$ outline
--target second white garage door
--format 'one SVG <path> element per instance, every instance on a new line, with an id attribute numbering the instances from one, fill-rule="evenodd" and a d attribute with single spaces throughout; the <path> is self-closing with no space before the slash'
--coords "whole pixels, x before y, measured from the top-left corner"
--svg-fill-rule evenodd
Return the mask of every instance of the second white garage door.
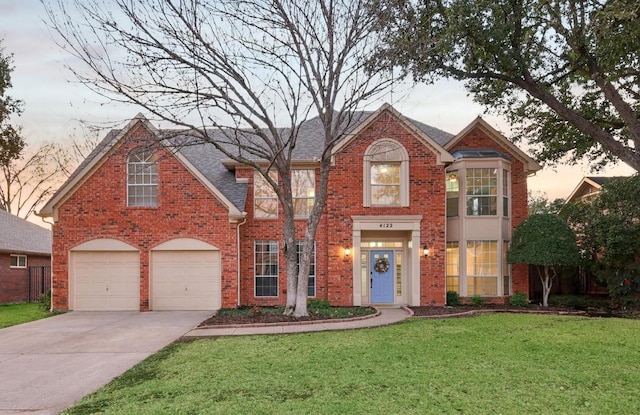
<path id="1" fill-rule="evenodd" d="M 221 305 L 221 266 L 220 251 L 209 250 L 205 251 L 184 250 L 170 251 L 151 251 L 151 276 L 152 298 L 151 309 L 156 310 L 218 310 Z"/>

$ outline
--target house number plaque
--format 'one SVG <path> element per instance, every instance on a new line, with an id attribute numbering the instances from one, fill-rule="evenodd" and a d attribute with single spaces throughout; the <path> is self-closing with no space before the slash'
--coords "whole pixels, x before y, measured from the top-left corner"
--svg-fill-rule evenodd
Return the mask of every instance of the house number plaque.
<path id="1" fill-rule="evenodd" d="M 381 228 L 392 228 L 393 226 L 393 224 L 391 223 L 380 223 L 379 226 Z"/>

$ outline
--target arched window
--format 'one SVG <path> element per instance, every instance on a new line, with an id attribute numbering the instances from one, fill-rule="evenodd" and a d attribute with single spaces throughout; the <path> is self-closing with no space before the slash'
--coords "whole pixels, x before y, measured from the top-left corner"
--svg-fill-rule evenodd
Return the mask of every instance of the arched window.
<path id="1" fill-rule="evenodd" d="M 364 206 L 408 206 L 409 196 L 408 176 L 409 166 L 409 159 L 405 148 L 395 140 L 385 139 L 376 142 L 367 149 L 364 160 Z"/>
<path id="2" fill-rule="evenodd" d="M 127 206 L 152 207 L 157 206 L 158 184 L 157 156 L 147 146 L 133 150 L 127 158 Z"/>

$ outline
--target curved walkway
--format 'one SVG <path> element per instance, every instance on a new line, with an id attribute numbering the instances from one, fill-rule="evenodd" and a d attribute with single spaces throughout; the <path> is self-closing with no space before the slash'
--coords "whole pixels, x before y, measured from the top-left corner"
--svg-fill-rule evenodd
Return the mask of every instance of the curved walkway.
<path id="1" fill-rule="evenodd" d="M 216 327 L 196 328 L 185 334 L 184 338 L 227 336 L 255 335 L 268 334 L 286 334 L 323 331 L 332 330 L 344 330 L 384 326 L 396 323 L 406 319 L 412 315 L 411 311 L 405 308 L 380 308 L 378 314 L 369 318 L 336 321 L 326 320 L 321 322 L 313 321 L 306 323 L 277 323 L 251 326 L 247 325 L 240 325 L 232 327 Z"/>

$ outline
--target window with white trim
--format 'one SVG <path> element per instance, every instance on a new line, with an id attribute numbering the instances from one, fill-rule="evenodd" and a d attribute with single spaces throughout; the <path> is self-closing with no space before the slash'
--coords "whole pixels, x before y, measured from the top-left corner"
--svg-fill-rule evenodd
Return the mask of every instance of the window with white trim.
<path id="1" fill-rule="evenodd" d="M 27 266 L 27 256 L 25 255 L 10 255 L 10 268 L 26 268 Z"/>
<path id="2" fill-rule="evenodd" d="M 459 241 L 446 242 L 446 292 L 452 291 L 460 294 L 460 260 Z"/>
<path id="3" fill-rule="evenodd" d="M 459 214 L 459 188 L 458 171 L 454 170 L 446 173 L 446 217 L 457 217 Z"/>
<path id="4" fill-rule="evenodd" d="M 505 169 L 502 170 L 503 174 L 502 181 L 502 186 L 503 206 L 503 210 L 502 215 L 505 217 L 509 217 L 509 171 Z"/>
<path id="5" fill-rule="evenodd" d="M 315 170 L 292 170 L 291 174 L 292 186 L 293 204 L 295 217 L 305 218 L 309 216 L 313 207 L 315 199 Z"/>
<path id="6" fill-rule="evenodd" d="M 278 241 L 255 241 L 254 252 L 254 265 L 255 297 L 278 297 L 279 261 Z"/>
<path id="7" fill-rule="evenodd" d="M 364 206 L 408 206 L 409 196 L 409 188 L 408 179 L 409 163 L 408 154 L 403 146 L 394 140 L 388 139 L 381 139 L 368 148 L 364 160 Z"/>
<path id="8" fill-rule="evenodd" d="M 466 170 L 466 190 L 467 216 L 493 216 L 497 215 L 497 168 L 470 168 Z"/>
<path id="9" fill-rule="evenodd" d="M 308 283 L 308 297 L 316 297 L 316 246 L 314 241 L 314 244 L 311 255 Z M 304 242 L 302 241 L 296 241 L 296 273 L 300 272 L 299 271 L 299 267 L 301 260 L 302 251 Z"/>
<path id="10" fill-rule="evenodd" d="M 140 207 L 155 207 L 158 203 L 158 157 L 152 150 L 146 147 L 142 147 L 134 150 L 130 153 L 127 159 L 127 206 Z"/>
<path id="11" fill-rule="evenodd" d="M 275 190 L 267 180 L 259 172 L 255 171 L 254 174 L 254 218 L 265 219 L 272 219 L 278 217 L 278 198 Z M 276 184 L 278 181 L 278 174 L 274 171 L 269 171 L 269 176 Z"/>
<path id="12" fill-rule="evenodd" d="M 488 296 L 493 296 L 498 295 L 498 241 L 491 241 L 478 240 L 474 241 L 467 241 L 466 254 L 466 259 L 467 295 L 471 296 L 475 295 Z"/>

